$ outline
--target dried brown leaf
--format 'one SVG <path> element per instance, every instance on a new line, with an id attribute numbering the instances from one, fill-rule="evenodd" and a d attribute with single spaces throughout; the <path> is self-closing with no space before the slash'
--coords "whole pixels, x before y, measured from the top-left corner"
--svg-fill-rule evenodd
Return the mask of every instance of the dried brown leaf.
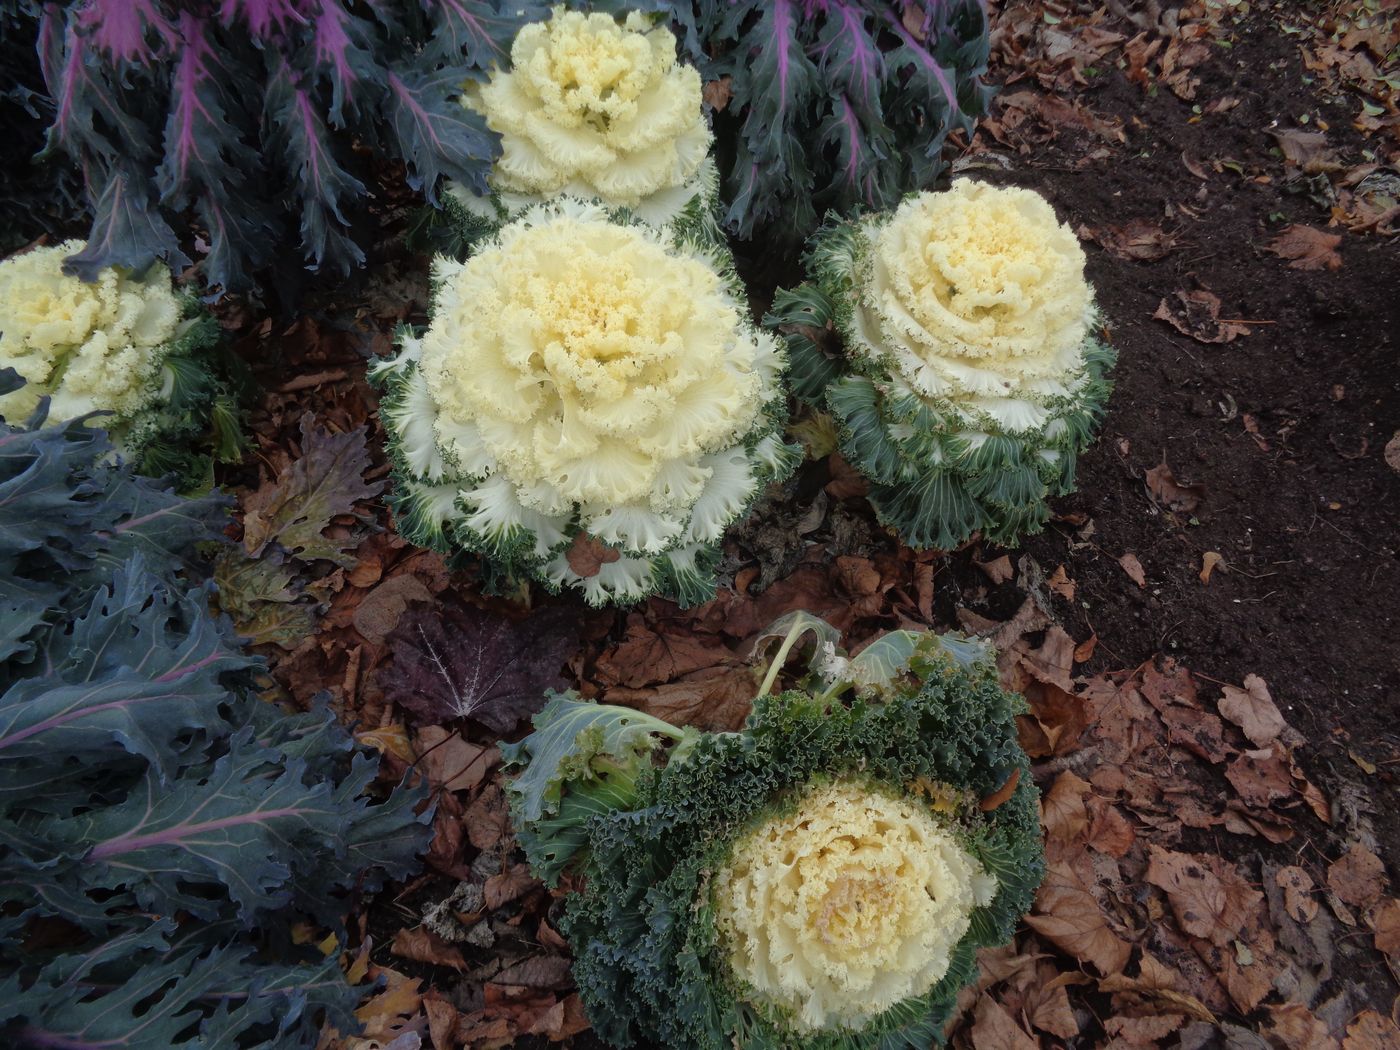
<path id="1" fill-rule="evenodd" d="M 1157 502 L 1171 511 L 1186 514 L 1194 513 L 1200 506 L 1204 499 L 1206 490 L 1203 484 L 1187 484 L 1178 481 L 1164 458 L 1159 465 L 1145 472 L 1145 480 L 1149 491 Z"/>
<path id="2" fill-rule="evenodd" d="M 1289 261 L 1290 268 L 1308 271 L 1327 269 L 1336 270 L 1342 266 L 1342 259 L 1337 250 L 1342 241 L 1341 235 L 1327 233 L 1310 226 L 1295 224 L 1287 227 L 1276 237 L 1266 245 L 1265 250 Z"/>
<path id="3" fill-rule="evenodd" d="M 1345 855 L 1330 865 L 1327 876 L 1328 885 L 1341 900 L 1356 907 L 1364 908 L 1379 900 L 1385 891 L 1387 881 L 1384 863 L 1370 850 L 1359 844 L 1354 844 Z"/>
<path id="4" fill-rule="evenodd" d="M 1145 587 L 1146 582 L 1145 571 L 1138 557 L 1132 553 L 1126 553 L 1118 559 L 1120 565 L 1128 576 L 1140 587 Z"/>
<path id="5" fill-rule="evenodd" d="M 1368 1009 L 1359 1014 L 1348 1024 L 1342 1044 L 1342 1050 L 1396 1050 L 1400 1045 L 1400 1029 L 1391 1018 L 1383 1016 L 1376 1011 Z"/>
<path id="6" fill-rule="evenodd" d="M 1060 948 L 1081 961 L 1093 965 L 1103 975 L 1121 972 L 1131 954 L 1131 945 L 1114 933 L 1097 901 L 1067 863 L 1051 864 L 1036 899 L 1036 913 L 1027 918 L 1027 924 Z"/>
<path id="7" fill-rule="evenodd" d="M 983 995 L 977 1005 L 970 1034 L 974 1046 L 1001 1050 L 1039 1050 L 1037 1041 L 1030 1037 L 991 996 Z"/>
<path id="8" fill-rule="evenodd" d="M 466 963 L 459 949 L 425 927 L 401 929 L 395 934 L 390 947 L 391 952 L 400 957 L 427 964 L 447 966 L 462 972 L 466 970 Z"/>
<path id="9" fill-rule="evenodd" d="M 1153 317 L 1167 322 L 1180 333 L 1204 344 L 1228 343 L 1251 332 L 1249 326 L 1232 320 L 1220 319 L 1221 300 L 1207 289 L 1199 288 L 1191 291 L 1180 290 L 1174 293 L 1173 299 L 1163 298 Z"/>
<path id="10" fill-rule="evenodd" d="M 1265 682 L 1259 675 L 1251 674 L 1245 678 L 1243 689 L 1232 686 L 1223 686 L 1223 695 L 1218 705 L 1221 715 L 1241 728 L 1248 739 L 1258 747 L 1266 747 L 1278 738 L 1288 726 L 1272 698 Z"/>

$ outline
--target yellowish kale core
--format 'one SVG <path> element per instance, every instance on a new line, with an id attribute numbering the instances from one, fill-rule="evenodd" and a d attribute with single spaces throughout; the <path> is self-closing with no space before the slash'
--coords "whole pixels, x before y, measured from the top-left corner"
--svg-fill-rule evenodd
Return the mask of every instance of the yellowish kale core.
<path id="1" fill-rule="evenodd" d="M 854 1028 L 901 1001 L 927 992 L 948 970 L 951 951 L 968 931 L 973 908 L 991 901 L 996 883 L 920 800 L 883 794 L 856 783 L 840 781 L 812 790 L 792 814 L 767 822 L 738 843 L 728 864 L 714 878 L 711 890 L 721 942 L 737 979 L 755 998 L 789 1014 L 798 1030 L 811 1031 L 838 1026 Z"/>
<path id="2" fill-rule="evenodd" d="M 438 442 L 463 463 L 491 462 L 517 487 L 521 503 L 555 515 L 578 503 L 587 514 L 630 505 L 665 510 L 693 504 L 711 471 L 696 465 L 698 457 L 730 447 L 751 429 L 760 412 L 764 387 L 756 367 L 760 350 L 731 296 L 708 261 L 673 248 L 642 227 L 613 225 L 598 210 L 580 209 L 507 226 L 497 241 L 463 265 L 444 267 L 433 322 L 422 341 L 421 362 L 437 413 Z"/>
<path id="3" fill-rule="evenodd" d="M 63 273 L 63 258 L 84 249 L 80 240 L 34 250 L 0 261 L 0 368 L 12 367 L 27 381 L 24 387 L 0 398 L 0 413 L 16 423 L 33 410 L 41 396 L 49 393 L 53 418 L 70 418 L 99 409 L 130 415 L 155 400 L 160 391 L 164 351 L 177 330 L 182 312 L 166 267 L 157 265 L 141 279 L 112 268 L 101 271 L 96 282 L 89 283 Z"/>
<path id="4" fill-rule="evenodd" d="M 708 152 L 711 136 L 702 111 L 701 79 L 695 68 L 677 63 L 675 39 L 666 27 L 649 28 L 645 17 L 634 14 L 623 25 L 604 13 L 584 14 L 556 8 L 550 21 L 524 26 L 513 42 L 510 71 L 497 71 L 485 85 L 468 87 L 463 102 L 483 114 L 489 127 L 502 135 L 502 153 L 491 179 L 497 190 L 548 197 L 563 192 L 600 199 L 609 205 L 634 207 L 648 196 L 683 185 L 696 176 Z"/>
<path id="5" fill-rule="evenodd" d="M 872 245 L 871 262 L 856 320 L 863 336 L 913 388 L 927 395 L 943 398 L 1049 396 L 1066 394 L 1083 365 L 1083 348 L 1091 317 L 1092 292 L 1084 276 L 1085 256 L 1073 232 L 1058 221 L 1050 204 L 1032 191 L 959 180 L 946 192 L 920 194 L 903 202 L 886 224 L 867 226 Z"/>

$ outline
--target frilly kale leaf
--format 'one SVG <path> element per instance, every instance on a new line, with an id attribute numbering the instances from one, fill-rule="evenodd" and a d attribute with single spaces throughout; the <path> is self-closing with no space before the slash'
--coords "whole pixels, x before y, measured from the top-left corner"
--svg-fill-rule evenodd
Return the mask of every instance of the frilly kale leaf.
<path id="1" fill-rule="evenodd" d="M 681 729 L 633 709 L 580 700 L 573 692 L 551 695 L 548 704 L 534 719 L 534 732 L 520 743 L 500 745 L 505 764 L 521 772 L 507 783 L 513 819 L 522 845 L 537 873 L 552 885 L 585 841 L 584 826 L 591 816 L 628 808 L 636 800 L 639 781 L 651 769 L 666 741 L 673 743 L 672 757 L 684 754 L 699 736 L 694 729 Z"/>
<path id="2" fill-rule="evenodd" d="M 938 1041 L 960 987 L 975 975 L 975 950 L 1006 941 L 1030 905 L 1043 871 L 1036 791 L 1016 735 L 1015 716 L 1025 708 L 1020 697 L 1000 690 L 988 646 L 916 632 L 893 632 L 848 660 L 811 616 L 789 617 L 783 648 L 789 652 L 808 631 L 820 639 L 804 690 L 759 697 L 742 732 L 690 734 L 632 711 L 555 696 L 536 721 L 536 733 L 505 752 L 520 773 L 510 787 L 513 817 L 533 864 L 552 879 L 567 862 L 583 875 L 583 889 L 568 898 L 563 928 L 575 949 L 574 974 L 591 1020 L 602 1039 L 623 1047 L 645 1039 L 661 1045 L 717 1050 L 733 1047 L 842 1050 L 923 1045 Z M 789 806 L 814 784 L 838 778 L 858 779 L 900 796 L 925 798 L 930 807 L 951 806 L 964 845 L 997 882 L 991 902 L 973 910 L 969 930 L 957 944 L 946 972 L 932 988 L 873 1017 L 862 1028 L 802 1032 L 761 1004 L 746 1001 L 718 941 L 709 880 L 745 832 Z M 980 805 L 1013 783 L 1009 798 L 997 805 Z M 665 740 L 683 741 L 667 752 Z"/>
<path id="3" fill-rule="evenodd" d="M 325 1021 L 351 1031 L 361 990 L 347 986 L 335 959 L 292 942 L 291 924 L 306 920 L 338 932 L 354 892 L 373 892 L 388 878 L 406 877 L 429 836 L 420 791 L 398 789 L 376 804 L 369 795 L 379 766 L 324 709 L 289 716 L 255 696 L 261 663 L 246 654 L 227 622 L 210 617 L 202 548 L 216 541 L 226 520 L 225 499 L 185 500 L 111 462 L 107 437 L 80 420 L 56 427 L 0 428 L 0 578 L 7 580 L 0 620 L 0 973 L 0 1041 L 12 1046 L 312 1047 Z M 67 933 L 27 944 L 35 925 Z"/>

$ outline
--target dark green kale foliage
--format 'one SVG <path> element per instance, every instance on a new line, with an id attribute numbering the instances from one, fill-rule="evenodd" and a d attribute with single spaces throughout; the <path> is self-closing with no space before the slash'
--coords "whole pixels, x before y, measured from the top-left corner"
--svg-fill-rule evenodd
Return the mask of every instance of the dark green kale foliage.
<path id="1" fill-rule="evenodd" d="M 1007 942 L 1030 905 L 1044 870 L 1036 790 L 1015 730 L 1023 699 L 1000 688 L 985 646 L 916 632 L 892 632 L 849 661 L 823 664 L 823 639 L 832 629 L 803 613 L 790 638 L 804 631 L 818 635 L 812 667 L 825 686 L 758 699 L 743 731 L 716 734 L 682 731 L 639 712 L 556 696 L 536 719 L 536 734 L 502 750 L 507 763 L 522 771 L 508 786 L 515 825 L 538 873 L 552 879 L 567 863 L 581 876 L 582 889 L 568 897 L 563 929 L 575 949 L 574 974 L 594 1029 L 608 1042 L 623 1047 L 642 1041 L 697 1050 L 817 1050 L 926 1047 L 938 1041 L 960 988 L 976 974 L 975 950 Z M 708 876 L 726 863 L 737 840 L 799 799 L 815 781 L 854 777 L 903 795 L 917 795 L 933 784 L 967 799 L 956 818 L 969 850 L 998 881 L 994 900 L 974 910 L 970 929 L 955 948 L 947 973 L 924 995 L 907 1000 L 872 1018 L 863 1028 L 802 1033 L 743 998 L 718 942 Z M 974 801 L 989 798 L 1013 784 L 1009 799 L 983 813 Z M 837 699 L 854 687 L 856 699 Z"/>
<path id="2" fill-rule="evenodd" d="M 813 231 L 825 211 L 878 210 L 894 205 L 903 193 L 929 185 L 943 171 L 941 152 L 949 131 L 971 131 L 976 118 L 984 114 L 991 91 L 982 84 L 989 52 L 987 15 L 982 0 L 687 0 L 677 0 L 675 20 L 706 81 L 727 77 L 731 96 L 715 121 L 727 208 L 726 225 L 741 238 L 764 232 L 798 242 Z"/>
<path id="3" fill-rule="evenodd" d="M 246 288 L 256 271 L 296 255 L 281 248 L 298 240 L 308 266 L 347 272 L 365 259 L 355 228 L 374 177 L 367 157 L 403 163 L 410 184 L 436 203 L 436 183 L 445 175 L 484 192 L 485 175 L 500 146 L 481 118 L 459 105 L 456 96 L 467 79 L 506 59 L 517 27 L 545 12 L 543 5 L 515 0 L 424 0 L 412 3 L 359 3 L 342 0 L 59 0 L 43 5 L 37 44 L 52 108 L 48 150 L 62 152 L 82 170 L 93 220 L 87 249 L 70 260 L 73 272 L 86 277 L 113 263 L 141 270 L 160 257 L 177 269 L 190 263 L 184 216 L 190 212 L 208 247 L 203 262 L 205 283 L 220 289 Z M 3 0 L 13 18 L 36 17 L 34 0 Z"/>
<path id="4" fill-rule="evenodd" d="M 227 517 L 222 497 L 187 500 L 112 463 L 104 433 L 76 421 L 60 426 L 0 427 L 0 813 L 0 1027 L 6 1046 L 310 1047 L 323 1021 L 351 1031 L 361 990 L 346 985 L 335 957 L 291 944 L 291 924 L 299 919 L 338 930 L 353 892 L 369 892 L 412 871 L 429 831 L 413 811 L 420 794 L 400 788 L 375 805 L 366 797 L 378 766 L 324 710 L 289 715 L 254 695 L 262 664 L 248 655 L 227 624 L 210 617 L 199 547 L 217 539 Z"/>

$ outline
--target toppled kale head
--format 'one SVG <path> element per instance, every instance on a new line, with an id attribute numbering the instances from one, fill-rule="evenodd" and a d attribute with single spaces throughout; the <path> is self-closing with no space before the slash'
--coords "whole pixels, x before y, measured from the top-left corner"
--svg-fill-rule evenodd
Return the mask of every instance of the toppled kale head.
<path id="1" fill-rule="evenodd" d="M 1001 690 L 986 645 L 922 632 L 891 631 L 849 659 L 838 649 L 835 629 L 803 612 L 776 623 L 766 636 L 785 638 L 743 730 L 702 734 L 633 710 L 556 695 L 535 720 L 535 733 L 501 752 L 518 773 L 508 785 L 514 825 L 535 871 L 549 882 L 575 871 L 562 926 L 575 951 L 574 974 L 590 1019 L 601 1038 L 620 1047 L 644 1041 L 701 1049 L 925 1047 L 938 1040 L 961 987 L 976 975 L 976 948 L 1007 942 L 1043 874 L 1036 790 L 1015 732 L 1022 699 Z M 796 639 L 816 635 L 811 673 L 794 690 L 763 696 Z"/>

